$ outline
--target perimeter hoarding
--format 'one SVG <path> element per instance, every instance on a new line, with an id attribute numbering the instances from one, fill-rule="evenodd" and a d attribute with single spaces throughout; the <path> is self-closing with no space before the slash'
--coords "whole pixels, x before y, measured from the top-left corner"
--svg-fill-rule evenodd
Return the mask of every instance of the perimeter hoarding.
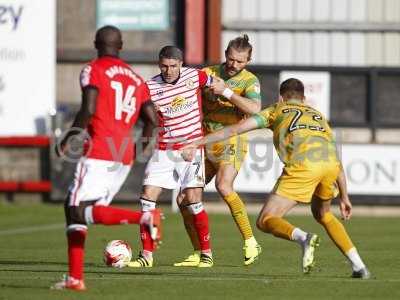
<path id="1" fill-rule="evenodd" d="M 0 135 L 33 135 L 46 133 L 49 114 L 55 109 L 55 67 L 56 61 L 55 30 L 56 0 L 0 0 Z"/>
<path id="2" fill-rule="evenodd" d="M 400 195 L 400 145 L 349 144 L 343 144 L 338 146 L 345 172 L 347 177 L 348 189 L 349 194 L 366 195 L 371 195 L 394 196 Z M 281 174 L 283 165 L 279 160 L 272 143 L 266 142 L 255 142 L 250 144 L 248 155 L 235 181 L 234 187 L 236 191 L 242 192 L 269 193 L 272 189 L 277 179 Z M 215 191 L 214 182 L 207 185 L 206 191 Z"/>

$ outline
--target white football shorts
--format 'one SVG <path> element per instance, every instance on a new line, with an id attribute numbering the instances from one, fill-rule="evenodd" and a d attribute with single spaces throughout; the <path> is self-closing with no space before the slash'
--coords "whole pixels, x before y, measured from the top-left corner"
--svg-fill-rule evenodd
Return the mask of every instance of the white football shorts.
<path id="1" fill-rule="evenodd" d="M 131 169 L 131 165 L 125 165 L 119 162 L 109 161 L 82 157 L 77 164 L 73 182 L 69 189 L 69 197 L 68 201 L 70 206 L 78 206 L 81 201 L 96 201 L 96 205 L 109 205 L 114 197 L 120 189 L 122 185 L 125 181 Z"/>
<path id="2" fill-rule="evenodd" d="M 143 185 L 148 185 L 155 186 L 167 189 L 179 189 L 183 190 L 187 188 L 198 187 L 204 187 L 205 183 L 204 178 L 204 149 L 197 149 L 195 157 L 191 162 L 184 161 L 179 150 L 162 150 L 156 149 L 153 154 L 146 167 Z"/>

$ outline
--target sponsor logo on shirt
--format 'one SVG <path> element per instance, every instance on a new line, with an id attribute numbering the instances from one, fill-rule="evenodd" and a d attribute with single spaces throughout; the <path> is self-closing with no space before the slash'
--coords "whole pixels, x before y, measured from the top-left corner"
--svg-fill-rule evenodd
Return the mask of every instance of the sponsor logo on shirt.
<path id="1" fill-rule="evenodd" d="M 166 107 L 165 113 L 169 114 L 173 114 L 182 112 L 190 110 L 194 104 L 194 102 L 190 101 L 188 101 L 185 97 L 181 96 L 177 96 L 171 103 L 170 105 Z"/>
<path id="2" fill-rule="evenodd" d="M 172 108 L 178 108 L 180 106 L 184 105 L 186 103 L 186 99 L 184 97 L 180 96 L 179 96 L 175 98 L 174 99 L 171 103 Z"/>

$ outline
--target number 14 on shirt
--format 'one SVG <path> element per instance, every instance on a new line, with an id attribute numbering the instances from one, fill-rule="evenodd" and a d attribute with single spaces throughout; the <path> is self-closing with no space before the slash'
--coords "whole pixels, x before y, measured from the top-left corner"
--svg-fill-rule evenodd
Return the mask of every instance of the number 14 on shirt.
<path id="1" fill-rule="evenodd" d="M 117 81 L 111 81 L 111 86 L 115 92 L 115 120 L 122 120 L 122 112 L 126 112 L 125 123 L 129 123 L 131 117 L 135 114 L 136 110 L 136 98 L 133 96 L 135 91 L 135 86 L 131 85 L 127 87 L 126 91 L 124 91 L 122 83 Z"/>

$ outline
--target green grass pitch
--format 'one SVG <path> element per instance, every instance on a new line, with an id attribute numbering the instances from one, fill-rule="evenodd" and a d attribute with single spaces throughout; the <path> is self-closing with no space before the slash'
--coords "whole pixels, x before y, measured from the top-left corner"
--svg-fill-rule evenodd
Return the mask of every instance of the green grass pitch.
<path id="1" fill-rule="evenodd" d="M 60 279 L 67 269 L 66 242 L 63 227 L 64 216 L 61 205 L 23 204 L 9 205 L 0 203 L 0 299 L 114 299 L 118 300 L 127 299 L 247 299 L 400 299 L 400 268 L 399 264 L 400 242 L 399 232 L 400 218 L 355 217 L 345 225 L 373 275 L 371 280 L 360 280 L 350 279 L 350 267 L 319 225 L 309 217 L 289 217 L 291 222 L 307 230 L 319 233 L 323 241 L 317 251 L 317 267 L 311 275 L 303 275 L 300 270 L 300 249 L 296 244 L 272 237 L 255 230 L 257 238 L 264 250 L 256 264 L 245 268 L 242 264 L 242 241 L 230 215 L 212 214 L 210 218 L 215 265 L 212 269 L 180 268 L 172 267 L 172 263 L 192 252 L 179 215 L 167 213 L 164 223 L 164 243 L 155 256 L 155 267 L 147 269 L 115 269 L 106 267 L 102 261 L 102 251 L 108 240 L 121 239 L 129 241 L 136 255 L 139 248 L 137 226 L 129 225 L 108 227 L 94 226 L 90 228 L 86 246 L 86 292 L 58 291 L 49 290 L 49 286 Z M 253 225 L 256 216 L 251 216 Z"/>

